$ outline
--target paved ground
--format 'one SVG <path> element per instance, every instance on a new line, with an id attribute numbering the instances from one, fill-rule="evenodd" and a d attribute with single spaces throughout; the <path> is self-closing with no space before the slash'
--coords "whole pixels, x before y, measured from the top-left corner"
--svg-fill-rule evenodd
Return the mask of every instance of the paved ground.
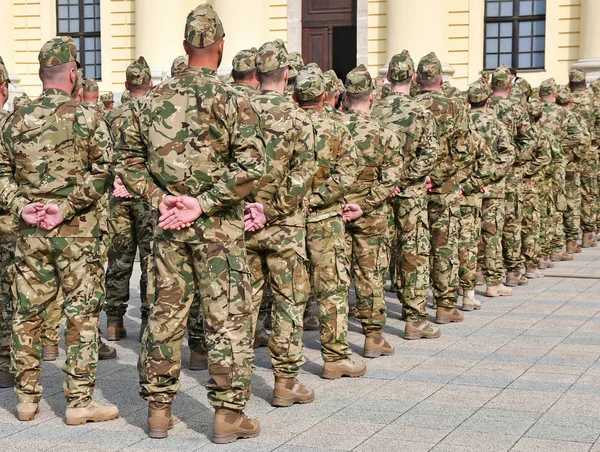
<path id="1" fill-rule="evenodd" d="M 174 414 L 180 419 L 167 440 L 150 440 L 145 433 L 146 405 L 137 394 L 138 309 L 130 309 L 126 324 L 131 336 L 118 343 L 119 359 L 100 363 L 96 398 L 118 405 L 122 418 L 112 422 L 68 428 L 63 422 L 65 400 L 61 390 L 62 376 L 60 362 L 44 364 L 42 380 L 45 391 L 40 413 L 34 422 L 21 423 L 15 419 L 15 399 L 11 390 L 0 390 L 0 451 L 66 450 L 77 451 L 210 451 L 266 451 L 291 452 L 329 450 L 439 452 L 474 451 L 600 451 L 600 284 L 600 247 L 577 255 L 577 260 L 547 271 L 547 276 L 519 289 L 512 298 L 486 300 L 482 311 L 468 314 L 463 324 L 444 326 L 439 340 L 409 342 L 402 339 L 403 324 L 399 319 L 399 306 L 394 297 L 390 298 L 390 317 L 386 331 L 388 339 L 396 346 L 396 356 L 368 361 L 369 371 L 362 379 L 320 380 L 321 363 L 316 332 L 306 333 L 306 361 L 300 379 L 318 393 L 314 404 L 275 409 L 270 406 L 273 381 L 265 348 L 258 351 L 249 414 L 260 419 L 263 430 L 259 438 L 216 447 L 207 438 L 211 431 L 212 411 L 207 402 L 205 388 L 209 373 L 183 371 L 181 391 L 174 405 Z M 355 354 L 362 352 L 362 336 L 356 323 L 352 321 L 350 337 Z"/>

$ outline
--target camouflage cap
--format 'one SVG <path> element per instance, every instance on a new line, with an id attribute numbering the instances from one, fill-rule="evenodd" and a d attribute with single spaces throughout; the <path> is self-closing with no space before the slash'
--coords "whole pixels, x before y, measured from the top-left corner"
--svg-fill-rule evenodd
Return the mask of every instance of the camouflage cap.
<path id="1" fill-rule="evenodd" d="M 441 63 L 435 53 L 432 52 L 420 59 L 417 71 L 418 77 L 422 80 L 432 80 L 441 75 L 442 73 L 442 67 Z"/>
<path id="2" fill-rule="evenodd" d="M 408 50 L 404 50 L 399 54 L 395 54 L 391 59 L 388 68 L 388 73 L 390 78 L 395 81 L 401 81 L 405 80 L 413 75 L 415 71 L 414 66 L 414 62 L 409 53 Z"/>
<path id="3" fill-rule="evenodd" d="M 75 89 L 78 89 L 82 87 L 84 83 L 84 78 L 83 69 L 81 68 L 80 67 L 77 71 L 77 78 L 76 82 Z"/>
<path id="4" fill-rule="evenodd" d="M 553 77 L 544 81 L 540 84 L 539 90 L 540 96 L 546 96 L 554 94 L 558 92 L 558 87 Z"/>
<path id="5" fill-rule="evenodd" d="M 244 72 L 256 69 L 256 63 L 255 61 L 257 53 L 257 49 L 253 47 L 251 49 L 247 49 L 239 51 L 234 57 L 232 61 L 232 69 L 237 72 Z"/>
<path id="6" fill-rule="evenodd" d="M 181 55 L 174 59 L 174 60 L 171 67 L 171 76 L 174 76 L 180 74 L 188 65 L 188 57 L 184 55 Z"/>
<path id="7" fill-rule="evenodd" d="M 46 42 L 42 47 L 39 53 L 38 58 L 41 67 L 46 68 L 54 67 L 60 65 L 73 61 L 77 62 L 77 67 L 81 67 L 77 59 L 77 48 L 72 38 L 67 36 L 60 36 L 52 39 Z"/>
<path id="8" fill-rule="evenodd" d="M 410 96 L 412 97 L 416 97 L 420 92 L 420 85 L 418 84 L 419 83 L 414 81 L 411 83 Z"/>
<path id="9" fill-rule="evenodd" d="M 18 108 L 23 107 L 28 105 L 31 101 L 29 97 L 26 93 L 23 93 L 23 94 L 14 98 L 13 103 L 13 110 L 15 110 Z"/>
<path id="10" fill-rule="evenodd" d="M 468 99 L 471 104 L 477 104 L 482 102 L 488 99 L 491 95 L 491 89 L 489 85 L 478 80 L 470 85 L 468 89 L 467 94 Z"/>
<path id="11" fill-rule="evenodd" d="M 524 95 L 530 95 L 532 90 L 531 86 L 527 80 L 521 77 L 519 77 L 519 78 L 515 80 L 514 85 L 512 90 L 513 94 Z"/>
<path id="12" fill-rule="evenodd" d="M 329 93 L 330 92 L 338 90 L 339 92 L 339 80 L 334 70 L 329 70 L 323 73 L 323 77 L 325 81 L 325 91 Z"/>
<path id="13" fill-rule="evenodd" d="M 314 71 L 304 69 L 306 70 L 301 71 L 297 77 L 296 84 L 294 89 L 297 99 L 301 101 L 309 101 L 316 98 L 325 92 L 325 82 L 321 71 Z"/>
<path id="14" fill-rule="evenodd" d="M 543 113 L 542 102 L 538 99 L 531 99 L 527 105 L 527 110 L 529 114 L 529 116 L 535 120 L 537 120 L 541 117 Z"/>
<path id="15" fill-rule="evenodd" d="M 128 66 L 126 70 L 126 81 L 130 84 L 134 86 L 141 86 L 146 84 L 152 79 L 151 71 L 144 57 L 140 55 L 140 57 Z"/>
<path id="16" fill-rule="evenodd" d="M 345 87 L 348 93 L 356 94 L 359 93 L 367 92 L 373 89 L 373 81 L 371 76 L 367 68 L 362 64 L 351 70 L 347 75 Z"/>
<path id="17" fill-rule="evenodd" d="M 184 38 L 189 44 L 197 48 L 204 48 L 216 42 L 225 36 L 224 27 L 219 17 L 210 4 L 206 3 L 200 5 L 190 12 L 187 17 Z"/>
<path id="18" fill-rule="evenodd" d="M 593 91 L 596 95 L 600 94 L 600 79 L 595 79 L 590 85 Z"/>
<path id="19" fill-rule="evenodd" d="M 557 103 L 561 105 L 565 105 L 571 102 L 572 97 L 571 92 L 571 91 L 568 86 L 564 85 L 561 85 L 558 90 Z"/>
<path id="20" fill-rule="evenodd" d="M 304 72 L 303 71 L 307 72 L 311 72 L 321 74 L 323 74 L 322 70 L 318 64 L 316 63 L 313 62 L 309 63 L 305 66 L 303 68 L 300 72 Z"/>
<path id="21" fill-rule="evenodd" d="M 492 85 L 499 88 L 508 87 L 510 84 L 512 76 L 508 67 L 504 65 L 500 65 L 499 67 L 495 69 L 492 75 Z"/>
<path id="22" fill-rule="evenodd" d="M 288 57 L 290 67 L 289 78 L 297 77 L 297 76 L 302 69 L 304 64 L 301 54 L 298 52 L 289 52 Z"/>
<path id="23" fill-rule="evenodd" d="M 578 83 L 586 81 L 586 74 L 584 70 L 579 68 L 572 68 L 569 73 L 569 82 Z"/>
<path id="24" fill-rule="evenodd" d="M 121 96 L 120 100 L 121 104 L 124 104 L 128 102 L 132 99 L 131 96 L 130 92 L 127 90 L 121 94 Z"/>
<path id="25" fill-rule="evenodd" d="M 0 83 L 4 83 L 6 81 L 10 82 L 8 71 L 6 67 L 2 58 L 1 56 L 0 59 Z"/>
<path id="26" fill-rule="evenodd" d="M 485 71 L 484 70 L 480 71 L 480 73 L 481 76 L 480 79 L 489 84 L 490 82 L 490 78 L 492 73 L 489 71 Z"/>
<path id="27" fill-rule="evenodd" d="M 255 60 L 256 64 L 256 68 L 259 73 L 267 73 L 285 67 L 289 67 L 290 63 L 288 53 L 284 43 L 280 38 L 275 40 L 264 43 L 257 51 Z"/>
<path id="28" fill-rule="evenodd" d="M 109 91 L 109 92 L 104 94 L 100 96 L 99 100 L 102 102 L 114 102 L 114 97 L 113 92 Z"/>
<path id="29" fill-rule="evenodd" d="M 338 78 L 337 81 L 337 89 L 341 95 L 342 94 L 346 92 L 346 90 L 343 82 Z"/>
<path id="30" fill-rule="evenodd" d="M 85 93 L 90 93 L 97 92 L 100 90 L 96 81 L 92 79 L 87 79 L 84 81 L 83 88 Z"/>

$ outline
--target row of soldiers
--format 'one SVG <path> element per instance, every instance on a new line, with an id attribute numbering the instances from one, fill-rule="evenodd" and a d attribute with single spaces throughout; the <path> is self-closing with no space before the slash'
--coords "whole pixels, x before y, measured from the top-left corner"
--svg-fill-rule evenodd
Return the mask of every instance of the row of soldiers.
<path id="1" fill-rule="evenodd" d="M 175 61 L 171 78 L 153 88 L 148 63 L 141 57 L 127 68 L 126 85 L 130 100 L 104 114 L 96 106 L 98 88 L 78 74 L 75 45 L 69 37 L 50 40 L 39 53 L 42 96 L 5 117 L 0 133 L 0 206 L 6 231 L 2 270 L 10 272 L 3 287 L 4 306 L 0 364 L 7 365 L 6 352 L 12 353 L 12 373 L 0 376 L 15 381 L 18 419 L 33 420 L 43 391 L 39 383 L 43 330 L 55 331 L 62 315 L 66 318 L 66 423 L 73 424 L 114 419 L 119 410 L 92 401 L 98 355 L 113 356 L 114 350 L 99 340 L 99 315 L 106 292 L 107 338 L 114 341 L 127 335 L 123 324 L 136 245 L 142 257 L 142 346 L 139 362 L 141 396 L 148 401 L 148 430 L 152 438 L 165 438 L 173 423 L 171 408 L 178 390 L 183 336 L 188 329 L 192 367 L 209 369 L 208 398 L 216 410 L 212 439 L 219 444 L 260 434 L 260 424 L 242 413 L 250 396 L 253 347 L 260 339 L 268 346 L 275 377 L 273 406 L 312 402 L 316 394 L 297 379 L 304 359 L 302 337 L 310 299 L 317 304 L 324 378 L 358 377 L 366 372 L 366 363 L 353 357 L 348 342 L 348 296 L 352 279 L 357 293 L 353 316 L 363 325 L 365 358 L 393 355 L 394 347 L 382 336 L 386 320 L 385 281 L 393 254 L 392 282 L 402 305 L 406 339 L 438 338 L 442 332 L 427 321 L 427 296 L 432 285 L 437 325 L 464 320 L 457 306 L 461 289 L 463 312 L 482 308 L 474 293 L 479 269 L 487 284 L 486 296 L 505 296 L 555 261 L 573 258 L 564 249 L 562 224 L 568 251 L 577 252 L 579 227 L 584 228 L 583 246 L 593 246 L 597 217 L 590 232 L 577 219 L 597 210 L 597 150 L 593 146 L 592 116 L 581 119 L 572 100 L 586 75 L 576 70 L 570 73 L 572 94 L 549 80 L 540 85 L 539 100 L 529 102 L 530 89 L 511 99 L 512 75 L 506 66 L 494 71 L 490 83 L 482 79 L 470 86 L 466 96 L 444 88 L 441 64 L 433 52 L 421 59 L 416 69 L 407 50 L 393 57 L 388 68 L 389 93 L 378 97 L 369 71 L 362 65 L 349 72 L 344 86 L 331 72 L 324 74 L 317 65 L 296 63 L 279 39 L 235 55 L 231 84 L 215 75 L 223 53 L 225 31 L 213 7 L 205 3 L 192 11 L 186 20 L 184 48 L 187 57 Z M 596 184 L 585 204 L 581 198 L 584 168 Z M 0 96 L 7 92 L 6 79 L 0 85 Z M 595 123 L 596 104 L 588 97 Z M 16 246 L 13 266 L 8 254 Z M 270 313 L 270 335 L 264 328 Z"/>

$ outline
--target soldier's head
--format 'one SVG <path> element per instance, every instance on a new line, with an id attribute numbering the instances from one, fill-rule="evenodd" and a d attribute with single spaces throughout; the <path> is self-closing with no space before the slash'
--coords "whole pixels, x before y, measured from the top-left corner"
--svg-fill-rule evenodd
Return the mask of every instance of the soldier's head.
<path id="1" fill-rule="evenodd" d="M 391 59 L 388 66 L 388 71 L 386 75 L 387 80 L 390 82 L 390 87 L 392 92 L 399 92 L 409 95 L 411 85 L 416 79 L 414 62 L 409 52 L 405 49 L 399 54 L 394 55 Z"/>
<path id="2" fill-rule="evenodd" d="M 512 85 L 510 69 L 506 65 L 501 65 L 493 72 L 491 84 L 494 95 L 502 97 L 507 97 L 509 96 Z"/>
<path id="3" fill-rule="evenodd" d="M 259 85 L 256 68 L 256 59 L 257 49 L 253 47 L 250 49 L 242 50 L 235 55 L 232 61 L 232 70 L 231 75 L 235 83 L 242 83 L 251 86 L 256 89 Z"/>
<path id="4" fill-rule="evenodd" d="M 171 76 L 175 76 L 181 74 L 188 66 L 188 58 L 186 55 L 182 55 L 175 58 L 172 64 L 170 72 Z"/>
<path id="5" fill-rule="evenodd" d="M 1 56 L 0 59 L 0 110 L 8 99 L 9 95 L 9 85 L 10 81 L 8 72 Z"/>
<path id="6" fill-rule="evenodd" d="M 334 107 L 335 107 L 338 101 L 340 94 L 340 82 L 338 77 L 334 70 L 329 70 L 323 73 L 323 77 L 325 82 L 325 91 L 326 95 L 325 98 L 325 102 Z"/>
<path id="7" fill-rule="evenodd" d="M 43 85 L 43 89 L 57 89 L 65 92 L 71 94 L 77 83 L 78 76 L 77 69 L 81 66 L 77 60 L 77 48 L 72 38 L 65 36 L 61 36 L 52 39 L 45 43 L 41 49 L 38 56 L 38 60 L 40 64 L 39 75 Z"/>
<path id="8" fill-rule="evenodd" d="M 284 43 L 281 39 L 276 39 L 265 43 L 256 51 L 255 64 L 258 79 L 261 89 L 277 91 L 282 94 L 287 86 L 289 74 L 292 69 L 288 53 Z"/>
<path id="9" fill-rule="evenodd" d="M 571 109 L 572 103 L 572 96 L 571 91 L 567 85 L 561 85 L 558 90 L 556 102 L 559 106 L 566 108 L 567 110 Z"/>
<path id="10" fill-rule="evenodd" d="M 467 98 L 471 106 L 471 110 L 485 110 L 489 104 L 491 97 L 491 89 L 488 84 L 485 83 L 479 80 L 470 85 L 467 92 Z"/>
<path id="11" fill-rule="evenodd" d="M 99 89 L 98 85 L 96 81 L 92 79 L 85 79 L 83 86 L 83 100 L 87 102 L 93 103 L 97 103 L 99 99 Z"/>
<path id="12" fill-rule="evenodd" d="M 373 88 L 374 86 L 372 78 L 367 68 L 362 63 L 347 74 L 345 86 L 346 92 L 346 97 L 348 101 L 349 108 L 352 109 L 369 112 L 374 99 Z"/>
<path id="13" fill-rule="evenodd" d="M 510 66 L 509 70 L 511 77 L 511 82 L 514 83 L 516 78 L 517 78 L 517 70 L 515 68 L 511 67 Z"/>
<path id="14" fill-rule="evenodd" d="M 322 111 L 324 105 L 325 87 L 325 82 L 321 70 L 317 68 L 318 69 L 311 68 L 309 69 L 305 68 L 298 75 L 294 89 L 294 98 L 301 108 L 314 108 Z"/>
<path id="15" fill-rule="evenodd" d="M 558 86 L 555 81 L 553 77 L 544 81 L 540 84 L 539 91 L 540 99 L 544 101 L 549 102 L 555 103 L 557 99 L 558 95 Z"/>
<path id="16" fill-rule="evenodd" d="M 569 87 L 571 91 L 582 91 L 586 89 L 586 76 L 585 71 L 579 68 L 572 68 L 569 73 Z"/>
<path id="17" fill-rule="evenodd" d="M 144 57 L 141 56 L 129 65 L 126 70 L 126 79 L 125 86 L 127 91 L 129 91 L 131 96 L 136 98 L 141 96 L 148 92 L 153 86 L 151 71 Z"/>
<path id="18" fill-rule="evenodd" d="M 539 99 L 532 99 L 527 103 L 526 108 L 531 120 L 533 123 L 537 123 L 541 119 L 543 112 L 542 104 Z"/>
<path id="19" fill-rule="evenodd" d="M 186 22 L 183 45 L 186 53 L 189 57 L 189 67 L 204 67 L 208 69 L 216 70 L 220 65 L 223 55 L 225 33 L 223 25 L 219 17 L 210 4 L 206 3 L 200 5 L 188 14 Z"/>
<path id="20" fill-rule="evenodd" d="M 290 68 L 288 76 L 288 85 L 294 85 L 296 82 L 296 78 L 301 70 L 302 70 L 304 66 L 304 62 L 302 57 L 299 52 L 290 52 L 288 55 L 289 60 Z"/>
<path id="21" fill-rule="evenodd" d="M 108 111 L 112 110 L 114 106 L 114 96 L 113 92 L 109 91 L 109 92 L 104 94 L 100 96 L 100 101 L 103 105 L 105 110 Z"/>
<path id="22" fill-rule="evenodd" d="M 77 72 L 78 75 L 76 85 L 75 85 L 71 94 L 71 97 L 76 100 L 81 101 L 83 100 L 83 85 L 84 81 L 83 70 L 82 68 L 79 68 Z"/>
<path id="23" fill-rule="evenodd" d="M 13 110 L 29 105 L 29 103 L 32 101 L 26 93 L 23 93 L 23 94 L 19 96 L 14 98 L 13 103 Z"/>
<path id="24" fill-rule="evenodd" d="M 428 91 L 439 92 L 443 83 L 442 72 L 442 65 L 435 53 L 431 52 L 420 60 L 417 71 L 417 76 L 421 91 Z"/>

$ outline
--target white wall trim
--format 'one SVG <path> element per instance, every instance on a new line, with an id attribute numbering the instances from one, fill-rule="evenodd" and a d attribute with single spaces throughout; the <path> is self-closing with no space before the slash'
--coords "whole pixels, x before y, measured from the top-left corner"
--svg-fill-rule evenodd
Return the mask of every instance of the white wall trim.
<path id="1" fill-rule="evenodd" d="M 288 39 L 287 48 L 289 52 L 302 52 L 302 0 L 288 0 Z"/>

